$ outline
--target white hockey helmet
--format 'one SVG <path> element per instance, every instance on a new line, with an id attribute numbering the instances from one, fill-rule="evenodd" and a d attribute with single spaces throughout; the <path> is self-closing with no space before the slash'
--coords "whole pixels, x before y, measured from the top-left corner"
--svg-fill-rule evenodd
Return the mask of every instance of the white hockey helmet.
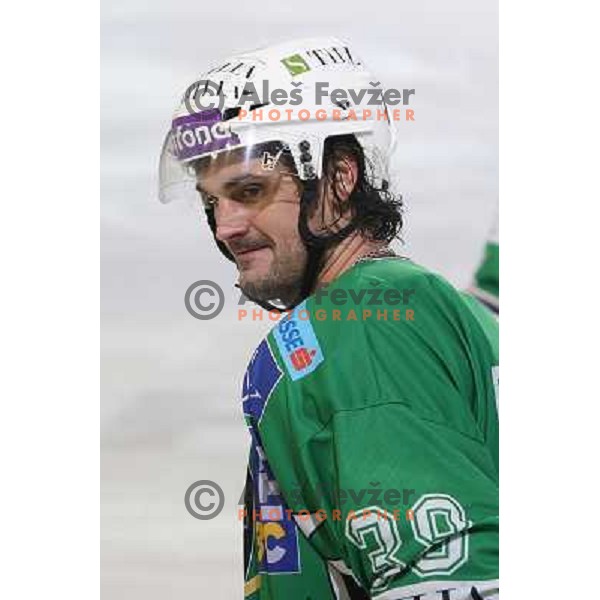
<path id="1" fill-rule="evenodd" d="M 164 142 L 160 160 L 159 197 L 164 204 L 176 199 L 196 197 L 196 174 L 192 166 L 196 160 L 243 148 L 247 150 L 241 153 L 251 159 L 261 155 L 261 146 L 275 143 L 291 154 L 297 176 L 304 181 L 322 177 L 324 141 L 331 136 L 353 134 L 362 148 L 373 185 L 385 187 L 388 181 L 388 165 L 394 139 L 394 132 L 383 102 L 384 90 L 377 79 L 345 42 L 330 37 L 288 42 L 236 55 L 201 75 L 185 92 Z M 350 97 L 342 102 L 332 100 L 330 93 L 336 89 L 345 90 Z M 377 96 L 380 104 L 372 103 Z M 266 161 L 265 168 L 273 167 Z"/>

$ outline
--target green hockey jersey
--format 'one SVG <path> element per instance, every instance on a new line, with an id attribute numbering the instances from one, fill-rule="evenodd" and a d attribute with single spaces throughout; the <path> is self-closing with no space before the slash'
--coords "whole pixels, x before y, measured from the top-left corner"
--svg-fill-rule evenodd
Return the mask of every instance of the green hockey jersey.
<path id="1" fill-rule="evenodd" d="M 459 292 L 440 277 L 402 258 L 361 261 L 282 318 L 254 352 L 243 381 L 243 410 L 251 436 L 245 510 L 245 597 L 251 600 L 315 600 L 375 598 L 379 600 L 455 600 L 498 597 L 498 357 L 497 324 L 493 316 L 473 298 Z"/>

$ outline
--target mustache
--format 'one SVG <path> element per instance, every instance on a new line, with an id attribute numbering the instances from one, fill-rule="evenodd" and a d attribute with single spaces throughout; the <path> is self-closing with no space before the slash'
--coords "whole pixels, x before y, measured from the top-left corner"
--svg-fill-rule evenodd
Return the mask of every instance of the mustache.
<path id="1" fill-rule="evenodd" d="M 231 240 L 228 244 L 230 251 L 234 254 L 238 254 L 257 249 L 271 246 L 271 243 L 265 238 L 249 238 L 241 240 Z"/>

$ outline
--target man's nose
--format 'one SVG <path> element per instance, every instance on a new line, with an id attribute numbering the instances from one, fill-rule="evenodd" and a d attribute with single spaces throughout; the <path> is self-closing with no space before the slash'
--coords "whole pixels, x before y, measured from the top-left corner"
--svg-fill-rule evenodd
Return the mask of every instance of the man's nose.
<path id="1" fill-rule="evenodd" d="M 247 209 L 239 203 L 225 198 L 220 198 L 215 208 L 216 234 L 217 239 L 222 242 L 226 242 L 237 237 L 245 235 L 249 228 L 249 217 Z"/>

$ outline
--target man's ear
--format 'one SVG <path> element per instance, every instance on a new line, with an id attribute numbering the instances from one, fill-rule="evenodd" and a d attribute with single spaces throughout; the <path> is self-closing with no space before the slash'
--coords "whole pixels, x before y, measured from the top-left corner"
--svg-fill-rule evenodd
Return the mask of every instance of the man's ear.
<path id="1" fill-rule="evenodd" d="M 354 157 L 350 155 L 345 155 L 335 161 L 333 168 L 334 176 L 331 185 L 337 199 L 344 202 L 349 198 L 356 185 L 358 178 L 358 166 Z"/>
<path id="2" fill-rule="evenodd" d="M 358 181 L 358 165 L 356 159 L 350 155 L 344 155 L 337 158 L 328 165 L 327 176 L 322 178 L 319 182 L 319 194 L 320 202 L 314 206 L 311 212 L 311 227 L 315 232 L 338 230 L 348 224 L 351 217 L 350 207 L 348 201 Z"/>

